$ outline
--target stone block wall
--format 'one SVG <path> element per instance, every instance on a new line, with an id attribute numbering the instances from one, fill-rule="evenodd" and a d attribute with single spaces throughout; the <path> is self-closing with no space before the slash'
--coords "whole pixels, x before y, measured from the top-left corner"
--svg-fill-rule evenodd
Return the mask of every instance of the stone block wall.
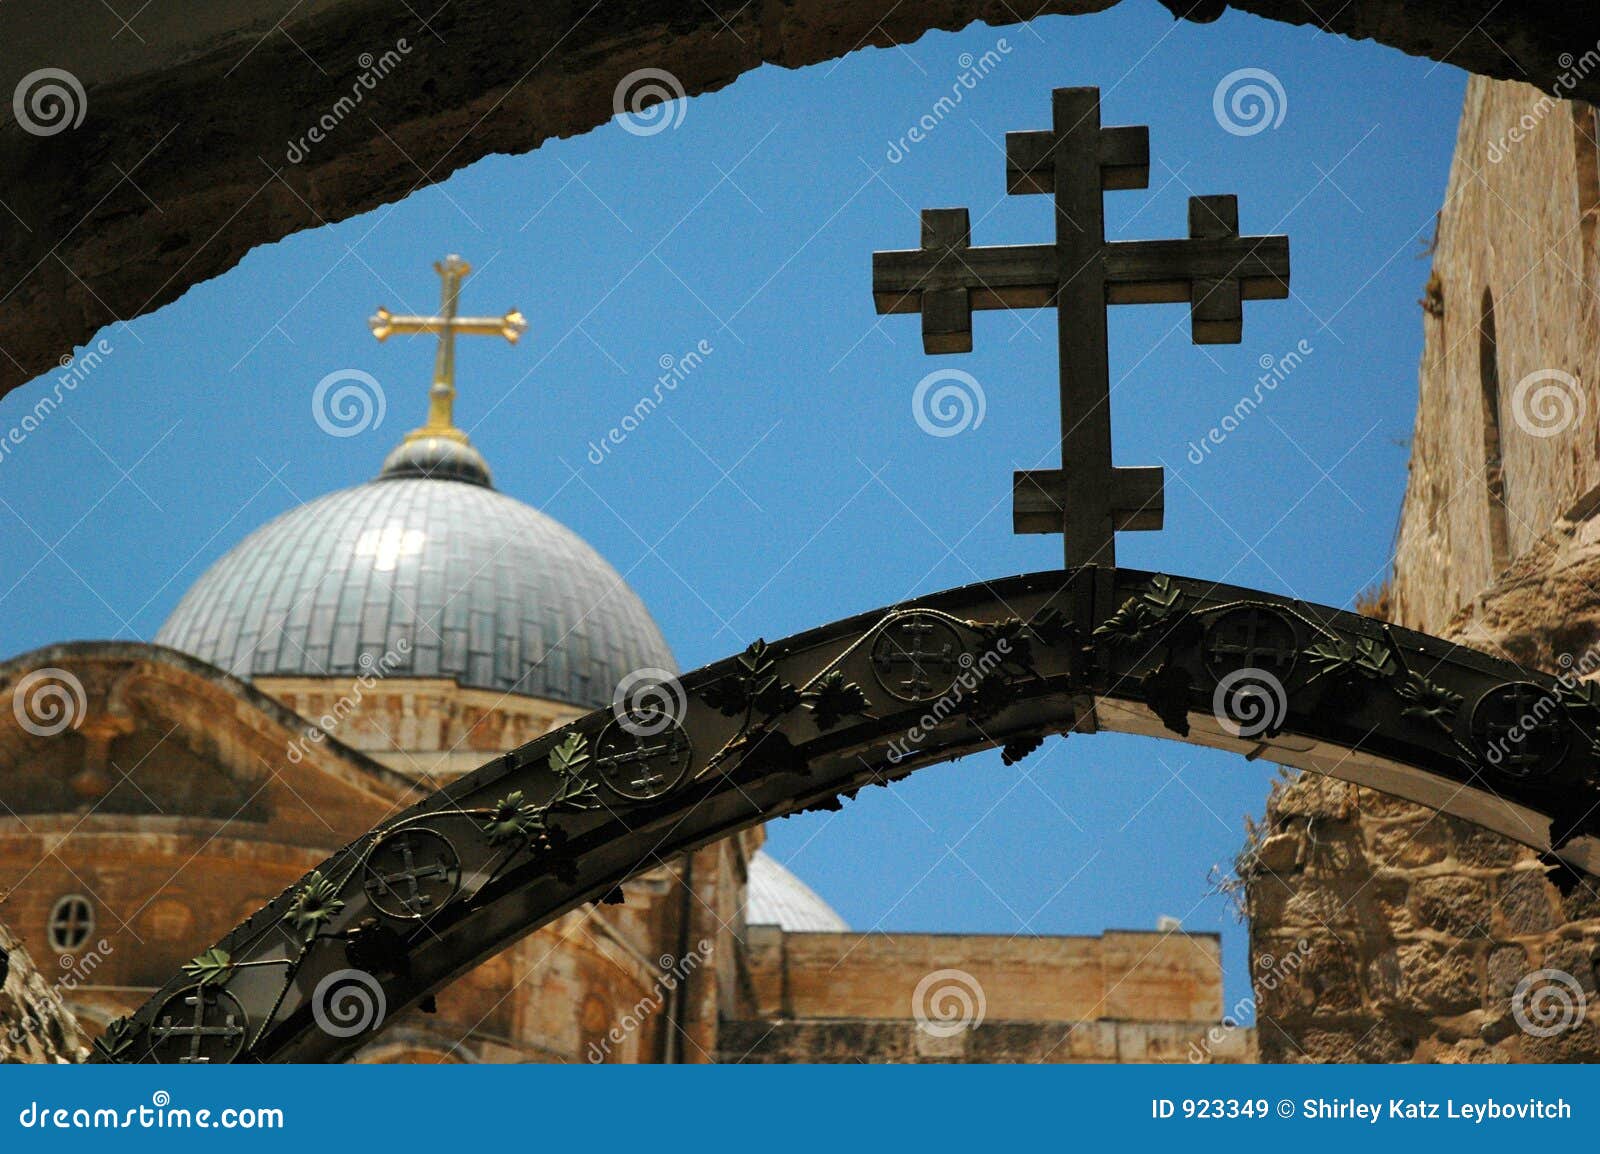
<path id="1" fill-rule="evenodd" d="M 1562 516 L 1584 515 L 1600 483 L 1600 184 L 1597 178 L 1595 109 L 1589 104 L 1554 100 L 1530 86 L 1475 77 L 1468 84 L 1447 191 L 1438 216 L 1431 274 L 1419 291 L 1424 339 L 1412 456 L 1394 563 L 1395 621 L 1432 633 L 1499 579 L 1505 563 L 1525 553 Z M 1496 425 L 1503 480 L 1506 544 L 1498 560 L 1491 536 L 1491 462 L 1485 439 Z M 1488 412 L 1483 378 L 1490 365 L 1498 384 L 1498 413 Z M 1484 305 L 1493 301 L 1493 352 L 1485 359 Z"/>
<path id="2" fill-rule="evenodd" d="M 1309 774 L 1283 779 L 1272 792 L 1266 820 L 1244 862 L 1261 1060 L 1277 1062 L 1377 1062 L 1600 1061 L 1600 1005 L 1596 1005 L 1596 965 L 1600 958 L 1600 898 L 1592 879 L 1558 878 L 1574 883 L 1566 893 L 1531 850 L 1457 819 L 1332 779 Z M 1303 962 L 1274 982 L 1262 982 L 1263 958 L 1280 959 L 1300 949 Z M 1543 970 L 1556 970 L 1567 977 L 1537 977 Z"/>
<path id="3" fill-rule="evenodd" d="M 1473 78 L 1468 87 L 1428 281 L 1420 293 L 1424 346 L 1412 459 L 1395 554 L 1391 596 L 1365 610 L 1547 673 L 1600 674 L 1600 298 L 1600 183 L 1594 107 L 1549 99 L 1526 85 Z M 1267 1061 L 1600 1061 L 1596 966 L 1600 953 L 1600 895 L 1594 878 L 1554 871 L 1527 847 L 1412 804 L 1309 774 L 1280 782 L 1240 864 L 1249 914 L 1260 1055 Z M 1304 942 L 1295 970 L 1281 975 L 1269 965 Z M 1486 331 L 1485 305 L 1493 300 L 1492 335 Z"/>

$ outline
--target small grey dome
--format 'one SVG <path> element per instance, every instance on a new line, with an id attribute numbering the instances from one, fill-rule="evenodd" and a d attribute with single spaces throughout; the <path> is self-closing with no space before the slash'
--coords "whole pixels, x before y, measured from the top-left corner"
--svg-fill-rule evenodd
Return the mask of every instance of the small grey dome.
<path id="1" fill-rule="evenodd" d="M 492 479 L 487 463 L 480 453 L 468 442 L 441 436 L 424 436 L 406 439 L 388 455 L 379 473 L 379 479 L 410 477 L 458 481 L 492 488 Z"/>
<path id="2" fill-rule="evenodd" d="M 542 697 L 593 709 L 609 704 L 619 679 L 639 668 L 677 669 L 671 652 L 642 602 L 608 563 L 577 535 L 548 516 L 489 487 L 488 469 L 472 446 L 443 438 L 424 438 L 403 443 L 389 458 L 379 479 L 322 497 L 278 516 L 215 562 L 190 589 L 154 639 L 247 679 L 274 676 L 360 676 L 382 661 L 390 676 L 454 678 L 460 685 Z"/>
<path id="3" fill-rule="evenodd" d="M 789 870 L 763 851 L 759 851 L 749 860 L 746 902 L 746 923 L 750 925 L 776 925 L 788 932 L 848 932 L 849 926 L 837 912 Z"/>

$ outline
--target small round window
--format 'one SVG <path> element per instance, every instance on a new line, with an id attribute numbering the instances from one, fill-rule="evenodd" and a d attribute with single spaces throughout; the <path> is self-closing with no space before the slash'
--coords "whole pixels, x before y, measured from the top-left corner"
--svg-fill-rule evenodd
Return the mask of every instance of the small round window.
<path id="1" fill-rule="evenodd" d="M 73 894 L 60 898 L 51 910 L 48 923 L 48 936 L 51 947 L 58 953 L 71 953 L 81 949 L 91 936 L 94 928 L 94 910 L 88 899 L 80 895 Z"/>

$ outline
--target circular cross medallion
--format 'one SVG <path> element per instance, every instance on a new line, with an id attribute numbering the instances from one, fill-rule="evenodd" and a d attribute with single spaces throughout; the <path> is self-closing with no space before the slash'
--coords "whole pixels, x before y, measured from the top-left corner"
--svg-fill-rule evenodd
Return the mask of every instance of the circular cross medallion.
<path id="1" fill-rule="evenodd" d="M 225 1063 L 233 1061 L 244 1049 L 248 1021 L 240 1003 L 225 990 L 206 984 L 198 984 L 177 992 L 162 1005 L 149 1029 L 150 1053 L 160 1063 Z"/>
<path id="2" fill-rule="evenodd" d="M 663 712 L 649 725 L 626 724 L 615 719 L 608 724 L 597 740 L 592 764 L 606 785 L 619 796 L 634 801 L 650 800 L 668 793 L 684 779 L 691 766 L 692 750 L 688 737 L 678 723 Z"/>
<path id="3" fill-rule="evenodd" d="M 872 647 L 871 662 L 876 678 L 886 691 L 902 701 L 921 702 L 941 696 L 950 689 L 962 669 L 972 663 L 955 629 L 940 617 L 924 613 L 913 613 L 895 619 L 880 631 Z"/>
<path id="4" fill-rule="evenodd" d="M 419 919 L 432 915 L 445 905 L 458 890 L 460 879 L 460 863 L 454 848 L 446 838 L 428 829 L 413 827 L 385 837 L 374 846 L 366 861 L 364 887 L 373 905 L 387 916 L 404 919 Z"/>
<path id="5" fill-rule="evenodd" d="M 1219 679 L 1240 670 L 1253 669 L 1270 674 L 1281 682 L 1287 679 L 1296 661 L 1298 649 L 1295 627 L 1287 617 L 1270 607 L 1247 605 L 1226 611 L 1213 618 L 1206 627 L 1203 648 L 1206 666 Z"/>
<path id="6" fill-rule="evenodd" d="M 1481 696 L 1473 709 L 1471 727 L 1473 743 L 1480 757 L 1488 767 L 1505 776 L 1520 779 L 1537 779 L 1547 776 L 1560 766 L 1568 749 L 1569 736 L 1559 701 L 1549 692 L 1532 683 L 1513 682 L 1492 688 Z"/>

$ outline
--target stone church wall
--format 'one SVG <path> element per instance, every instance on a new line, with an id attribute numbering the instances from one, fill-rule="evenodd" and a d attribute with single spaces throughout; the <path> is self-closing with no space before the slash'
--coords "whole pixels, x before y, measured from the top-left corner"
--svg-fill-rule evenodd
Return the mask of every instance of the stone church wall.
<path id="1" fill-rule="evenodd" d="M 1600 663 L 1600 355 L 1596 287 L 1600 284 L 1594 108 L 1549 100 L 1527 85 L 1474 79 L 1469 84 L 1429 279 L 1421 295 L 1424 341 L 1416 430 L 1386 614 L 1396 622 L 1510 658 L 1530 669 L 1593 674 Z M 1260 1055 L 1266 1061 L 1600 1061 L 1596 966 L 1600 953 L 1600 894 L 1594 878 L 1551 870 L 1531 849 L 1412 804 L 1313 775 L 1280 782 L 1241 862 L 1255 964 L 1305 940 L 1306 961 L 1284 982 L 1256 983 Z"/>

